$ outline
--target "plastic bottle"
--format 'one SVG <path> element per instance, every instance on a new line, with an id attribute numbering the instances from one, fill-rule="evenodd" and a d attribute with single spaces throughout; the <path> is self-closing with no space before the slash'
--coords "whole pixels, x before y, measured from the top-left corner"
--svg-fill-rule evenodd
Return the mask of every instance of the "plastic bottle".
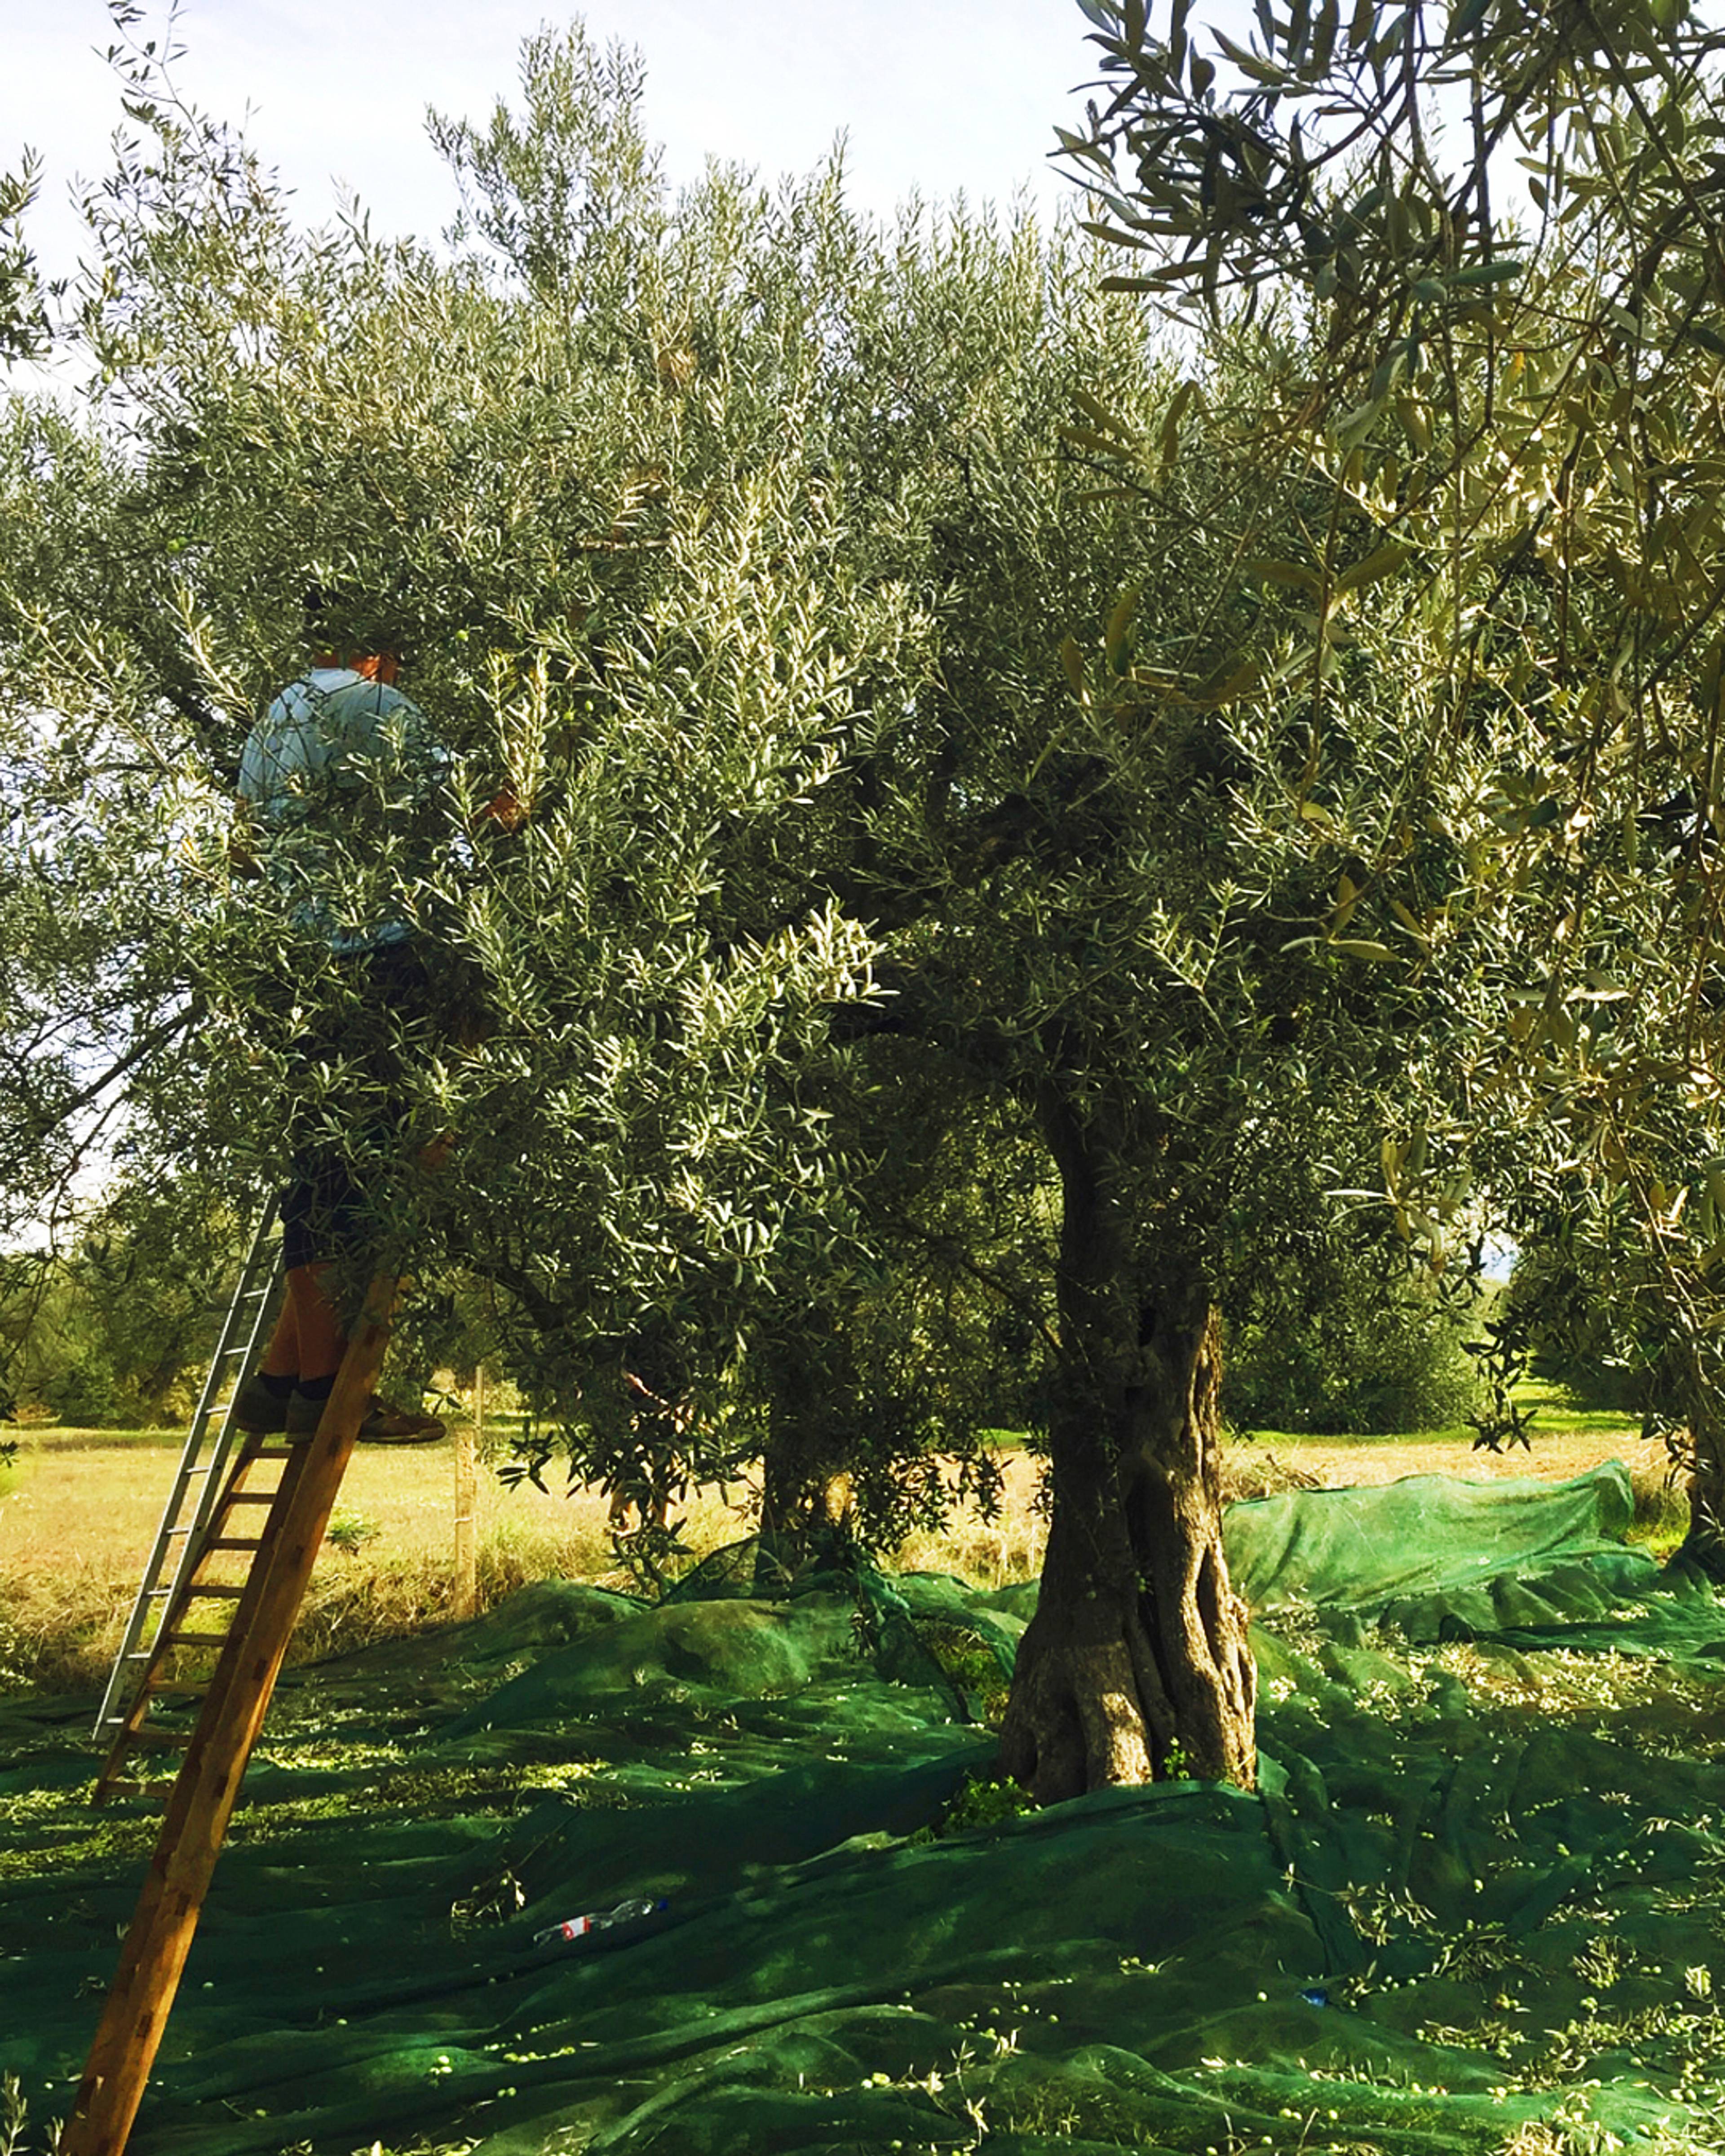
<path id="1" fill-rule="evenodd" d="M 593 1933 L 640 1921 L 655 1914 L 668 1906 L 663 1898 L 645 1897 L 629 1899 L 607 1911 L 583 1914 L 553 1925 L 533 1935 L 536 1946 L 556 1940 L 578 1940 Z"/>

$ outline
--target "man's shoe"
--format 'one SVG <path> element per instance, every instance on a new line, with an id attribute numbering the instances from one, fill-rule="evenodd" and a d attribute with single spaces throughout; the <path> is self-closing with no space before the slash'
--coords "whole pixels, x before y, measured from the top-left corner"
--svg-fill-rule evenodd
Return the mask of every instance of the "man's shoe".
<path id="1" fill-rule="evenodd" d="M 288 1429 L 289 1397 L 271 1392 L 255 1374 L 242 1384 L 232 1404 L 231 1416 L 235 1427 L 250 1435 L 280 1435 Z"/>
<path id="2" fill-rule="evenodd" d="M 296 1388 L 288 1401 L 283 1430 L 291 1441 L 303 1441 L 315 1435 L 327 1399 L 309 1399 Z"/>
<path id="3" fill-rule="evenodd" d="M 357 1432 L 361 1442 L 406 1445 L 429 1443 L 444 1438 L 447 1425 L 439 1419 L 393 1408 L 374 1394 L 370 1409 Z"/>
<path id="4" fill-rule="evenodd" d="M 357 1434 L 361 1442 L 398 1444 L 418 1444 L 434 1441 L 444 1436 L 446 1425 L 437 1419 L 393 1408 L 374 1395 Z M 287 1405 L 285 1430 L 290 1440 L 300 1441 L 315 1435 L 327 1400 L 308 1399 L 296 1389 Z"/>

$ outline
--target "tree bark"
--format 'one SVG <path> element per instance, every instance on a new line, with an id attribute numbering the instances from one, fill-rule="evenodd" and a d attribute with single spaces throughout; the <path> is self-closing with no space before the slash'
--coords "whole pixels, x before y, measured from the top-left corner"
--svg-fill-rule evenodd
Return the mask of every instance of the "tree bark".
<path id="1" fill-rule="evenodd" d="M 774 1401 L 768 1440 L 763 1450 L 762 1486 L 756 1561 L 756 1590 L 766 1597 L 784 1593 L 796 1573 L 839 1526 L 842 1506 L 838 1487 L 839 1463 L 823 1423 L 810 1417 L 806 1401 L 790 1407 L 782 1398 Z"/>
<path id="2" fill-rule="evenodd" d="M 1686 1482 L 1691 1520 L 1684 1540 L 1672 1558 L 1672 1563 L 1699 1572 L 1715 1584 L 1725 1584 L 1725 1430 L 1709 1415 L 1692 1414 L 1690 1426 L 1691 1460 Z"/>
<path id="3" fill-rule="evenodd" d="M 1202 1270 L 1163 1250 L 1145 1262 L 1121 1199 L 1126 1150 L 1062 1100 L 1045 1102 L 1045 1122 L 1061 1178 L 1064 1200 L 1059 1296 L 1065 1383 L 1050 1429 L 1053 1510 L 1037 1611 L 1021 1642 L 1002 1741 L 1002 1764 L 1041 1802 L 1058 1801 L 1099 1787 L 1185 1775 L 1253 1785 L 1255 1675 L 1246 1637 L 1246 1609 L 1230 1585 L 1222 1541 L 1219 1463 L 1220 1327 Z"/>

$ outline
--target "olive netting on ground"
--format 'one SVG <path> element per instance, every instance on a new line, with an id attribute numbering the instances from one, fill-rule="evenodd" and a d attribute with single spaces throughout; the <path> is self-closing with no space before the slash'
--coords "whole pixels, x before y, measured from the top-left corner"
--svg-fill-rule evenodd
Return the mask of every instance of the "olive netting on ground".
<path id="1" fill-rule="evenodd" d="M 141 2156 L 476 2148 L 489 2156 L 924 2150 L 1281 2152 L 1286 2156 L 1724 2150 L 1725 1988 L 1725 1606 L 1622 1546 L 1627 1478 L 1614 1466 L 1563 1486 L 1415 1478 L 1383 1490 L 1298 1493 L 1233 1509 L 1232 1564 L 1258 1618 L 1263 1766 L 1257 1794 L 1187 1784 L 1101 1794 L 1035 1815 L 961 1825 L 942 1818 L 992 1744 L 967 1715 L 1002 1680 L 1035 1589 L 980 1593 L 944 1577 L 818 1574 L 779 1602 L 754 1600 L 749 1553 L 713 1563 L 657 1608 L 570 1582 L 545 1582 L 474 1624 L 325 1663 L 285 1681 L 215 1884 L 131 2147 Z M 20 2076 L 33 2135 L 69 2104 L 154 1833 L 141 1803 L 86 1812 L 85 1702 L 0 1702 L 0 2066 Z M 664 1907 L 587 1941 L 534 1943 L 555 1922 L 635 1899 Z"/>

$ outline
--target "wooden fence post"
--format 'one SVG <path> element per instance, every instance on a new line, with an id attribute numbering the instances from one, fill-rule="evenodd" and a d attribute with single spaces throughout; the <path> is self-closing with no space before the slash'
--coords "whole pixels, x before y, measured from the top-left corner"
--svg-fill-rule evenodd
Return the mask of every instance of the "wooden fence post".
<path id="1" fill-rule="evenodd" d="M 472 1419 L 457 1424 L 455 1436 L 454 1509 L 454 1580 L 452 1609 L 456 1620 L 470 1620 L 476 1612 L 477 1600 L 476 1537 L 476 1458 L 485 1411 L 485 1374 L 481 1363 L 475 1374 Z"/>

